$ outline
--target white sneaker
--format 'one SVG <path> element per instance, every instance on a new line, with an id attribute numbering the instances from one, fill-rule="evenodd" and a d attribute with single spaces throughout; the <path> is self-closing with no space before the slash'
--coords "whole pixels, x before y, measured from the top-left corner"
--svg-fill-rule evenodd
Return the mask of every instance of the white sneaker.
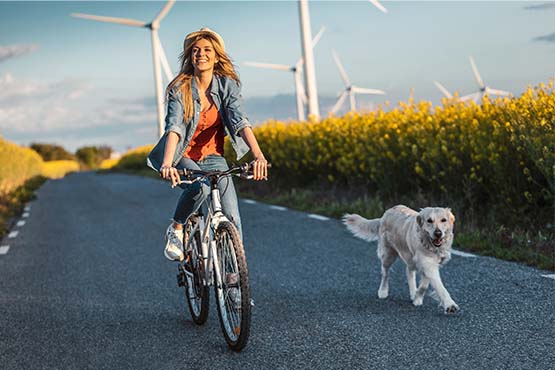
<path id="1" fill-rule="evenodd" d="M 183 239 L 183 231 L 174 229 L 172 225 L 170 224 L 167 229 L 165 235 L 166 245 L 164 250 L 164 254 L 167 259 L 174 261 L 181 261 L 184 259 L 182 239 Z"/>

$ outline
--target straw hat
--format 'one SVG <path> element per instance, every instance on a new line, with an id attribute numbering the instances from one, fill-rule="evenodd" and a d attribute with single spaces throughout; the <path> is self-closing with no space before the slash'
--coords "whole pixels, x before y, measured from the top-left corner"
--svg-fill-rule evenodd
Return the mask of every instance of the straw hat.
<path id="1" fill-rule="evenodd" d="M 200 35 L 208 33 L 214 37 L 219 43 L 224 51 L 225 51 L 225 46 L 223 38 L 217 33 L 214 31 L 206 27 L 204 27 L 197 31 L 193 32 L 187 35 L 185 40 L 185 44 L 192 39 Z"/>

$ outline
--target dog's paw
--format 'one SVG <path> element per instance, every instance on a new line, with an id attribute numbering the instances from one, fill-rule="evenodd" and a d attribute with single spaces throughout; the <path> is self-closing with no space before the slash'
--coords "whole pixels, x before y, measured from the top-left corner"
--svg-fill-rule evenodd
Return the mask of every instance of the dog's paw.
<path id="1" fill-rule="evenodd" d="M 444 313 L 449 315 L 450 314 L 454 314 L 460 311 L 460 309 L 458 305 L 454 303 L 455 304 L 453 304 L 449 306 L 445 307 Z"/>
<path id="2" fill-rule="evenodd" d="M 417 307 L 422 305 L 423 303 L 423 297 L 421 296 L 417 296 L 419 297 L 415 297 L 412 301 L 413 305 Z"/>
<path id="3" fill-rule="evenodd" d="M 378 292 L 378 296 L 380 299 L 384 299 L 388 297 L 388 290 L 381 290 L 381 288 Z"/>

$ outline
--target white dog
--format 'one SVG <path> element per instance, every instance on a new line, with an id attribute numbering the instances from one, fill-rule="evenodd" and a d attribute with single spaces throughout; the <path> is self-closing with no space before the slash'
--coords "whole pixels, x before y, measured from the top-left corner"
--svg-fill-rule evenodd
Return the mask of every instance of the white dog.
<path id="1" fill-rule="evenodd" d="M 381 261 L 382 280 L 378 291 L 379 298 L 387 298 L 389 289 L 388 282 L 388 272 L 389 268 L 399 255 L 405 263 L 411 300 L 416 307 L 422 305 L 423 298 L 430 283 L 434 289 L 440 302 L 446 313 L 455 313 L 460 309 L 443 285 L 439 272 L 439 267 L 445 264 L 451 257 L 451 247 L 453 239 L 453 227 L 455 218 L 449 208 L 424 208 L 419 213 L 401 204 L 386 211 L 381 218 L 369 220 L 355 214 L 345 214 L 343 220 L 348 229 L 357 237 L 370 241 L 378 240 L 377 254 Z M 420 285 L 416 287 L 416 270 L 421 274 Z"/>

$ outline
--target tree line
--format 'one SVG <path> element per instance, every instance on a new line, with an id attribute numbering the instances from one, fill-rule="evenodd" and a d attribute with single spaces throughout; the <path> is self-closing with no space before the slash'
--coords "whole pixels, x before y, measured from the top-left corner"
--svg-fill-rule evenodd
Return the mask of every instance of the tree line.
<path id="1" fill-rule="evenodd" d="M 82 169 L 94 169 L 98 168 L 103 160 L 109 159 L 113 151 L 111 147 L 107 146 L 85 146 L 76 150 L 75 154 L 69 152 L 60 145 L 44 143 L 31 143 L 30 148 L 36 151 L 41 156 L 44 161 L 71 160 L 78 161 Z"/>

